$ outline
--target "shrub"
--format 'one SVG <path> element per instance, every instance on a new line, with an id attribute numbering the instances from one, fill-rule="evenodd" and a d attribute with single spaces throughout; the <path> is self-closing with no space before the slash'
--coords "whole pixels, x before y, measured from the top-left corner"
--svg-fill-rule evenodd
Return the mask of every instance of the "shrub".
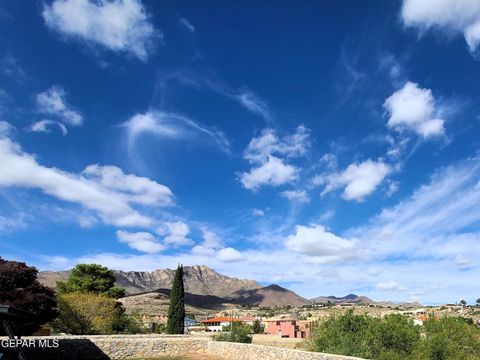
<path id="1" fill-rule="evenodd" d="M 422 349 L 422 353 L 425 358 L 431 360 L 471 360 L 480 358 L 480 332 L 474 325 L 468 324 L 463 318 L 444 317 L 439 319 L 429 319 L 424 323 L 425 331 L 425 340 Z"/>
<path id="2" fill-rule="evenodd" d="M 389 360 L 406 359 L 412 354 L 420 340 L 420 334 L 418 329 L 414 326 L 412 321 L 400 315 L 394 315 L 388 316 L 384 319 L 379 319 L 364 315 L 355 315 L 351 310 L 343 315 L 336 315 L 319 324 L 316 329 L 314 335 L 310 341 L 310 349 L 316 351 L 375 359 Z"/>
<path id="3" fill-rule="evenodd" d="M 251 330 L 249 327 L 243 326 L 235 326 L 231 332 L 225 332 L 220 334 L 213 337 L 213 340 L 218 341 L 234 342 L 243 343 L 251 343 L 252 341 Z"/>

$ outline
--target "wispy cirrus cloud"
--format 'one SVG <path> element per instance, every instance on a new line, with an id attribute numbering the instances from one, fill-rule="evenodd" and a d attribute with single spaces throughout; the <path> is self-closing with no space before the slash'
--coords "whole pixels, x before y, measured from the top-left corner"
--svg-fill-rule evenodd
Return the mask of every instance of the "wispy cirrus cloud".
<path id="1" fill-rule="evenodd" d="M 82 125 L 83 121 L 82 115 L 68 104 L 66 100 L 66 93 L 62 87 L 54 86 L 36 95 L 36 103 L 38 112 L 51 115 L 56 117 L 65 124 L 71 126 L 77 126 Z M 38 127 L 44 127 L 48 124 L 40 125 Z"/>
<path id="2" fill-rule="evenodd" d="M 120 0 L 114 1 L 104 0 L 100 1 L 84 0 L 54 0 L 50 5 L 46 4 L 42 11 L 42 16 L 48 28 L 58 33 L 66 39 L 80 40 L 95 45 L 99 45 L 112 51 L 132 54 L 141 60 L 146 61 L 153 50 L 156 39 L 161 39 L 162 33 L 154 27 L 145 8 L 140 0 Z"/>
<path id="3" fill-rule="evenodd" d="M 268 103 L 260 96 L 246 86 L 236 89 L 225 82 L 219 76 L 209 69 L 200 67 L 194 71 L 190 69 L 184 69 L 172 72 L 164 73 L 159 76 L 158 82 L 164 89 L 169 81 L 176 81 L 186 86 L 201 89 L 205 89 L 230 99 L 236 102 L 251 113 L 259 116 L 269 123 L 274 122 L 274 115 Z"/>
<path id="4" fill-rule="evenodd" d="M 385 209 L 377 216 L 370 220 L 369 224 L 354 231 L 355 236 L 361 236 L 365 239 L 370 239 L 371 251 L 376 257 L 399 256 L 415 257 L 430 256 L 440 258 L 473 255 L 469 250 L 474 248 L 474 243 L 478 237 L 480 217 L 478 210 L 480 209 L 480 160 L 476 157 L 471 159 L 446 167 L 434 174 L 430 183 L 419 188 L 411 197 L 392 208 Z"/>
<path id="5" fill-rule="evenodd" d="M 179 19 L 179 23 L 186 29 L 193 34 L 197 33 L 196 32 L 196 29 L 192 24 L 187 18 L 182 17 L 180 18 Z"/>
<path id="6" fill-rule="evenodd" d="M 244 107 L 251 112 L 260 116 L 269 122 L 273 121 L 273 116 L 269 107 L 265 101 L 264 101 L 257 95 L 248 89 L 245 88 L 240 90 L 237 94 L 231 94 L 230 96 L 235 99 Z"/>
<path id="7" fill-rule="evenodd" d="M 28 130 L 34 132 L 50 133 L 52 127 L 57 127 L 64 136 L 67 135 L 68 131 L 66 127 L 63 123 L 56 121 L 45 119 L 34 123 L 29 126 Z"/>
<path id="8" fill-rule="evenodd" d="M 10 52 L 6 52 L 3 56 L 0 57 L 0 73 L 12 79 L 18 83 L 23 83 L 27 78 L 27 74 L 20 65 L 16 57 Z"/>
<path id="9" fill-rule="evenodd" d="M 171 139 L 192 139 L 199 138 L 203 141 L 206 139 L 214 144 L 224 151 L 229 152 L 230 146 L 229 142 L 224 134 L 220 131 L 216 129 L 207 127 L 198 123 L 186 116 L 180 114 L 167 112 L 156 110 L 151 110 L 145 113 L 138 113 L 120 125 L 126 129 L 129 147 L 130 149 L 134 146 L 139 137 L 145 134 L 151 134 L 160 137 Z"/>

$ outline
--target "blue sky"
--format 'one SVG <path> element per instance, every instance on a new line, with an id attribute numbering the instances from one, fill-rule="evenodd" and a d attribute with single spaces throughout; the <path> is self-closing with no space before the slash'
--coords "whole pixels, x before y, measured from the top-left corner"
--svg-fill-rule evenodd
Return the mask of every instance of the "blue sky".
<path id="1" fill-rule="evenodd" d="M 434 2 L 430 0 L 379 1 L 223 2 L 166 2 L 131 0 L 106 1 L 66 0 L 23 2 L 8 0 L 0 3 L 0 241 L 2 257 L 21 260 L 43 269 L 64 270 L 79 262 L 95 262 L 121 270 L 151 270 L 185 264 L 206 264 L 223 273 L 266 283 L 280 283 L 307 297 L 355 292 L 380 300 L 417 300 L 427 303 L 454 302 L 464 298 L 473 303 L 480 295 L 475 285 L 479 275 L 480 165 L 479 148 L 480 4 L 472 0 Z"/>

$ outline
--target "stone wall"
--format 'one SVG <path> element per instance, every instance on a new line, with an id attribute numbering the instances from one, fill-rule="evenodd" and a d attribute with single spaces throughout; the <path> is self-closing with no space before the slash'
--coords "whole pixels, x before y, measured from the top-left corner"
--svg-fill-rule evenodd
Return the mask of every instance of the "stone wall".
<path id="1" fill-rule="evenodd" d="M 341 360 L 353 359 L 361 360 L 358 358 L 344 356 L 320 353 L 311 352 L 282 348 L 260 345 L 245 344 L 237 343 L 211 341 L 208 344 L 208 353 L 216 355 L 225 360 L 256 360 L 260 359 L 265 360 Z"/>
<path id="2" fill-rule="evenodd" d="M 31 347 L 24 350 L 30 360 L 61 360 L 65 359 L 74 360 L 96 360 L 140 358 L 152 358 L 165 356 L 191 355 L 192 359 L 197 355 L 213 355 L 225 360 L 336 360 L 359 359 L 350 357 L 310 352 L 260 345 L 245 344 L 225 342 L 217 342 L 210 339 L 184 335 L 113 335 L 111 336 L 74 336 L 28 337 L 23 339 L 31 339 L 36 341 L 49 339 L 50 343 L 54 340 L 58 340 L 58 348 L 47 348 Z"/>

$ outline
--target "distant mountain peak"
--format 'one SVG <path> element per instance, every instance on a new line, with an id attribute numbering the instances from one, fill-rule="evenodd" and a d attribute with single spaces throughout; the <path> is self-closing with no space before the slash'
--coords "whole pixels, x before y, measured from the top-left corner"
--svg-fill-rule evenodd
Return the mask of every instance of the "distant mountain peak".
<path id="1" fill-rule="evenodd" d="M 251 290 L 261 288 L 259 284 L 253 280 L 239 279 L 220 274 L 206 265 L 194 265 L 192 266 L 184 266 L 184 276 L 185 290 L 191 294 L 204 295 L 209 295 L 228 298 L 233 293 L 240 291 Z M 125 289 L 127 294 L 135 294 L 153 291 L 160 289 L 170 289 L 172 283 L 175 269 L 158 269 L 150 272 L 146 271 L 115 271 L 116 281 L 116 285 Z M 54 288 L 57 280 L 65 280 L 69 276 L 69 271 L 56 272 L 48 271 L 39 272 L 39 280 L 46 285 Z"/>

